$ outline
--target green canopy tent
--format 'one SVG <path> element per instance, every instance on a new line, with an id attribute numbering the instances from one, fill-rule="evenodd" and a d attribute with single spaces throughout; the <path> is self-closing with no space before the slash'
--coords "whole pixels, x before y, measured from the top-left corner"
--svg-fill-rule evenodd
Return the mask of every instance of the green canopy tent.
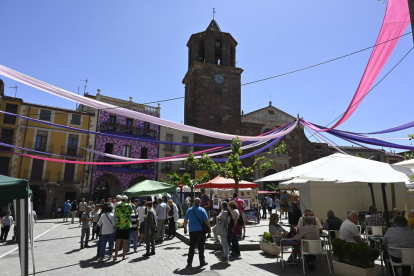
<path id="1" fill-rule="evenodd" d="M 18 231 L 18 240 L 20 263 L 21 271 L 21 275 L 29 275 L 28 266 L 29 262 L 28 258 L 29 240 L 29 236 L 31 242 L 33 270 L 33 275 L 35 274 L 33 252 L 33 230 L 31 220 L 33 219 L 31 210 L 30 197 L 32 196 L 32 192 L 30 189 L 28 180 L 19 179 L 6 176 L 0 174 L 0 203 L 14 203 L 15 219 Z"/>
<path id="2" fill-rule="evenodd" d="M 177 198 L 179 202 L 179 207 L 182 213 L 183 211 L 181 205 L 180 199 L 177 194 L 176 191 L 176 187 L 169 184 L 152 180 L 145 180 L 143 181 L 138 183 L 131 187 L 125 191 L 124 190 L 124 195 L 131 197 L 149 196 L 150 195 L 171 192 L 173 192 Z"/>

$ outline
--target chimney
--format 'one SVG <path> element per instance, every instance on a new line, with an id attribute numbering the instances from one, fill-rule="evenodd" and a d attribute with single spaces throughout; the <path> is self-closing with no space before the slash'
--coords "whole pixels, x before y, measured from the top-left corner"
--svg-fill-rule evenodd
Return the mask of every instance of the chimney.
<path id="1" fill-rule="evenodd" d="M 2 79 L 0 79 L 0 96 L 3 97 L 4 95 L 4 83 Z"/>

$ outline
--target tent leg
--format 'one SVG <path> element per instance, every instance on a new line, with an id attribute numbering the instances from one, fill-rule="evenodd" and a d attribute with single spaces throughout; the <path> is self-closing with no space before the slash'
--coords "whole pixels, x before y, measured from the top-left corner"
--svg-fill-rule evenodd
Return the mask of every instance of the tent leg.
<path id="1" fill-rule="evenodd" d="M 369 188 L 370 188 L 372 203 L 373 206 L 376 206 L 374 193 L 372 183 L 368 183 Z"/>
<path id="2" fill-rule="evenodd" d="M 16 207 L 15 213 L 17 218 L 16 219 L 18 230 L 18 240 L 19 252 L 21 271 L 21 275 L 28 275 L 29 271 L 28 270 L 28 217 L 28 198 L 20 199 L 16 200 Z"/>
<path id="3" fill-rule="evenodd" d="M 385 187 L 386 185 L 385 183 L 381 183 L 381 187 L 383 200 L 384 211 L 383 216 L 386 222 L 387 230 L 390 226 L 390 224 L 388 214 L 388 207 L 386 193 Z"/>

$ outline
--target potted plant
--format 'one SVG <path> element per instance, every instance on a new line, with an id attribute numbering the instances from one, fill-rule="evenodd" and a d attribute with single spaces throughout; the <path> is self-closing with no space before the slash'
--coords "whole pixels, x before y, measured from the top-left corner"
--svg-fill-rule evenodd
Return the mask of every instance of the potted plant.
<path id="1" fill-rule="evenodd" d="M 274 241 L 273 237 L 270 233 L 266 232 L 264 232 L 261 238 L 260 243 L 260 249 L 264 252 L 271 255 L 279 255 L 280 250 L 279 249 L 279 248 Z"/>
<path id="2" fill-rule="evenodd" d="M 355 243 L 347 242 L 344 240 L 336 238 L 332 240 L 333 253 L 339 260 L 332 260 L 334 270 L 336 275 L 341 276 L 341 275 L 366 276 L 373 276 L 377 275 L 377 270 L 370 261 L 372 254 L 368 247 L 367 243 Z"/>

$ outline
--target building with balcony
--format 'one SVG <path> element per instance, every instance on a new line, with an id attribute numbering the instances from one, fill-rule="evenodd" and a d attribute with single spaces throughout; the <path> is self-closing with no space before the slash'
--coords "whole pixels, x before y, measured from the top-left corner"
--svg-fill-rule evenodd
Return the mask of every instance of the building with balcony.
<path id="1" fill-rule="evenodd" d="M 194 133 L 185 132 L 180 130 L 175 129 L 162 126 L 160 126 L 160 141 L 174 142 L 183 143 L 194 143 Z M 174 171 L 181 175 L 187 172 L 192 174 L 192 170 L 191 166 L 187 165 L 182 161 L 176 162 L 160 162 L 158 165 L 158 180 L 168 180 L 167 176 L 169 172 Z M 159 144 L 159 156 L 160 158 L 180 155 L 187 154 L 193 151 L 193 147 L 189 146 L 174 145 L 166 144 Z"/>
<path id="2" fill-rule="evenodd" d="M 28 179 L 34 195 L 33 204 L 38 214 L 49 214 L 53 199 L 57 198 L 59 205 L 63 205 L 64 200 L 71 200 L 76 199 L 89 192 L 87 183 L 90 176 L 85 165 L 53 162 L 22 156 L 2 151 L 0 155 L 0 174 L 18 178 Z M 0 114 L 1 142 L 23 148 L 30 149 L 29 151 L 4 146 L 2 150 L 45 157 L 77 161 L 90 161 L 91 155 L 81 148 L 94 148 L 95 139 L 94 135 L 74 130 L 64 129 L 10 115 Z M 73 110 L 25 102 L 21 99 L 4 95 L 4 90 L 1 90 L 1 80 L 0 82 L 0 91 L 1 95 L 0 106 L 1 110 L 43 121 L 85 130 L 95 130 L 95 113 L 80 112 Z"/>
<path id="3" fill-rule="evenodd" d="M 102 133 L 113 134 L 124 138 L 116 138 L 97 135 L 95 151 L 131 158 L 152 159 L 158 157 L 158 144 L 151 142 L 159 139 L 159 126 L 154 124 L 119 115 L 109 110 L 97 110 L 87 106 L 80 105 L 77 111 L 90 112 L 96 112 L 97 120 L 96 131 Z M 148 163 L 129 165 L 104 165 L 108 161 L 121 161 L 96 154 L 95 161 L 101 161 L 102 165 L 94 166 L 89 168 L 92 173 L 92 178 L 90 183 L 94 198 L 106 198 L 116 196 L 133 185 L 147 179 L 157 180 L 157 164 L 152 163 Z M 85 92 L 85 97 L 91 98 L 95 100 L 126 108 L 160 118 L 160 107 L 154 107 L 133 102 L 131 96 L 129 101 L 106 96 L 102 95 L 99 90 L 95 96 Z M 132 140 L 130 138 L 139 138 L 143 141 Z"/>

